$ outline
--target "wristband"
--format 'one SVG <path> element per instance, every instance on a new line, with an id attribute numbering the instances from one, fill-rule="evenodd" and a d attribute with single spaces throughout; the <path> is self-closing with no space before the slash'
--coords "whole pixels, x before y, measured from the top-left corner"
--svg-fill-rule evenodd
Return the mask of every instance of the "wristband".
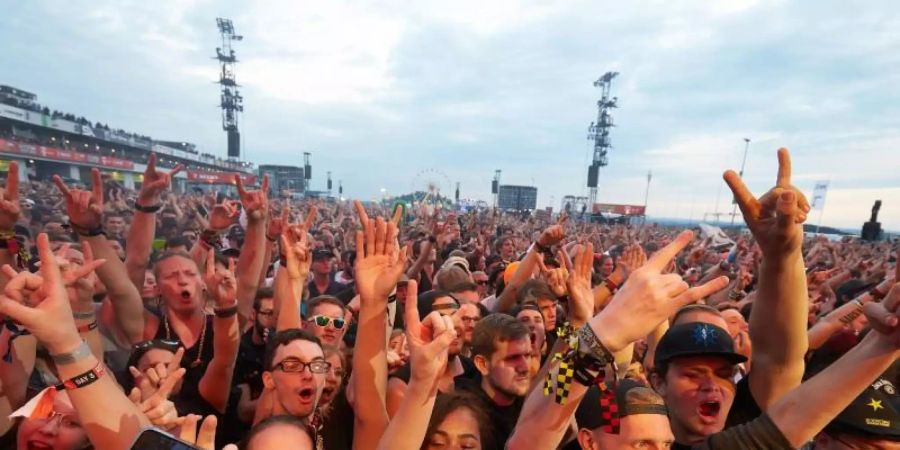
<path id="1" fill-rule="evenodd" d="M 236 301 L 235 304 L 231 306 L 223 308 L 214 308 L 214 313 L 215 317 L 220 318 L 228 318 L 234 316 L 238 311 L 238 305 Z"/>
<path id="2" fill-rule="evenodd" d="M 537 241 L 536 240 L 533 244 L 534 247 L 537 252 L 545 254 L 552 254 L 551 248 L 543 245 L 541 244 Z"/>
<path id="3" fill-rule="evenodd" d="M 877 287 L 874 287 L 869 293 L 873 298 L 875 301 L 883 299 L 886 295 L 886 294 L 881 292 Z"/>
<path id="4" fill-rule="evenodd" d="M 56 390 L 73 390 L 81 388 L 91 384 L 100 379 L 106 372 L 102 362 L 98 362 L 97 366 L 90 370 L 65 381 L 55 386 Z"/>
<path id="5" fill-rule="evenodd" d="M 83 339 L 81 344 L 72 351 L 67 353 L 57 354 L 51 354 L 51 360 L 58 365 L 71 364 L 83 359 L 91 355 L 91 349 Z"/>
<path id="6" fill-rule="evenodd" d="M 136 200 L 134 204 L 134 209 L 141 212 L 148 213 L 157 213 L 162 207 L 162 203 L 150 206 L 146 206 L 140 205 Z"/>
<path id="7" fill-rule="evenodd" d="M 219 232 L 212 230 L 207 229 L 202 232 L 199 238 L 199 242 L 206 244 L 210 248 L 217 248 L 221 245 L 219 237 Z"/>
<path id="8" fill-rule="evenodd" d="M 101 235 L 106 236 L 106 234 L 103 229 L 102 225 L 99 225 L 95 228 L 90 229 L 77 225 L 70 221 L 70 225 L 72 229 L 76 231 L 77 234 L 83 237 L 93 237 Z"/>
<path id="9" fill-rule="evenodd" d="M 617 290 L 619 286 L 609 278 L 603 279 L 603 283 L 610 292 L 611 293 L 615 293 Z"/>
<path id="10" fill-rule="evenodd" d="M 90 310 L 92 311 L 84 312 L 73 312 L 73 318 L 82 320 L 93 319 L 96 315 L 95 310 Z"/>
<path id="11" fill-rule="evenodd" d="M 79 333 L 86 333 L 94 330 L 98 328 L 98 322 L 95 320 L 87 324 L 78 326 L 77 329 Z"/>

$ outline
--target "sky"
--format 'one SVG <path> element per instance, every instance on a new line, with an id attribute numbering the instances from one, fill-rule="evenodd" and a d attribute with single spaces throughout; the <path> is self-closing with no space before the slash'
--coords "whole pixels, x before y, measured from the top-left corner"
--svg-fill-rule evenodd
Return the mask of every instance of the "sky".
<path id="1" fill-rule="evenodd" d="M 409 192 L 435 182 L 450 196 L 458 181 L 461 197 L 490 200 L 490 181 L 497 169 L 502 170 L 502 183 L 538 186 L 538 207 L 559 206 L 564 195 L 587 195 L 586 176 L 592 144 L 585 138 L 601 91 L 591 83 L 607 71 L 617 71 L 611 94 L 618 98 L 608 166 L 601 169 L 598 202 L 643 204 L 649 171 L 648 215 L 701 220 L 707 213 L 731 211 L 730 195 L 720 176 L 725 169 L 740 169 L 745 137 L 751 139 L 744 178 L 752 191 L 760 195 L 775 183 L 777 147 L 791 149 L 795 185 L 809 195 L 816 181 L 830 181 L 824 211 L 811 214 L 810 223 L 858 229 L 869 217 L 874 200 L 884 201 L 879 218 L 885 229 L 900 231 L 900 17 L 900 5 L 890 0 L 865 2 L 753 0 L 691 1 L 382 1 L 93 1 L 0 0 L 5 22 L 0 29 L 0 82 L 36 93 L 44 105 L 159 139 L 193 142 L 202 151 L 224 156 L 226 140 L 219 113 L 215 49 L 220 43 L 215 17 L 229 17 L 244 40 L 235 45 L 245 110 L 241 120 L 244 158 L 253 162 L 302 165 L 302 152 L 312 153 L 312 189 L 324 190 L 327 170 L 344 185 L 344 196 L 366 199 Z"/>

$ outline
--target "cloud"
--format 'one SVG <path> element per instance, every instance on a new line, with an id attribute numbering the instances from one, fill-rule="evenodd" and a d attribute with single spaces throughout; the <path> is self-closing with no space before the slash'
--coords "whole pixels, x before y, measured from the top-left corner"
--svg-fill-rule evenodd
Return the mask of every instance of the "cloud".
<path id="1" fill-rule="evenodd" d="M 214 49 L 219 44 L 214 17 L 230 17 L 245 39 L 236 46 L 246 111 L 240 122 L 247 157 L 257 162 L 298 164 L 301 152 L 313 152 L 314 186 L 324 185 L 325 171 L 344 181 L 345 193 L 368 198 L 382 187 L 395 194 L 409 189 L 415 174 L 432 169 L 461 184 L 462 196 L 487 199 L 494 169 L 503 169 L 503 182 L 538 185 L 540 205 L 557 205 L 564 194 L 585 195 L 586 164 L 591 150 L 585 129 L 596 117 L 597 89 L 590 84 L 606 71 L 619 71 L 612 93 L 619 98 L 608 168 L 601 169 L 598 198 L 611 203 L 643 203 L 647 171 L 653 172 L 648 205 L 652 215 L 699 219 L 705 213 L 730 211 L 730 195 L 720 179 L 723 169 L 740 167 L 745 136 L 752 139 L 744 178 L 752 191 L 762 193 L 771 186 L 776 168 L 775 149 L 784 145 L 793 151 L 795 184 L 808 192 L 816 180 L 830 179 L 832 188 L 822 223 L 857 228 L 866 218 L 873 199 L 882 198 L 884 227 L 900 230 L 898 209 L 899 168 L 900 78 L 900 15 L 888 0 L 863 7 L 833 0 L 811 4 L 773 0 L 713 2 L 652 0 L 598 6 L 595 1 L 539 2 L 520 0 L 444 2 L 174 1 L 81 1 L 63 3 L 42 1 L 11 4 L 9 24 L 0 31 L 12 64 L 0 65 L 0 82 L 35 91 L 48 106 L 153 136 L 196 142 L 202 150 L 223 155 L 225 139 L 219 124 Z"/>

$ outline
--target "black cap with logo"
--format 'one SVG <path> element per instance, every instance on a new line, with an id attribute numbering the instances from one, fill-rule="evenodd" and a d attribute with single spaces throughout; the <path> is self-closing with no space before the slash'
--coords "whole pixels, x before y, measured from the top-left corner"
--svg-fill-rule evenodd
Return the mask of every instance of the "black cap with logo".
<path id="1" fill-rule="evenodd" d="M 900 396 L 897 392 L 896 387 L 891 381 L 891 377 L 884 373 L 868 387 L 826 427 L 826 431 L 837 431 L 862 437 L 869 437 L 877 439 L 900 439 Z"/>
<path id="2" fill-rule="evenodd" d="M 655 366 L 659 367 L 677 357 L 698 356 L 720 356 L 735 364 L 746 362 L 748 358 L 734 351 L 734 342 L 726 330 L 712 324 L 697 322 L 690 322 L 676 325 L 670 328 L 661 339 L 657 346 L 654 362 Z"/>

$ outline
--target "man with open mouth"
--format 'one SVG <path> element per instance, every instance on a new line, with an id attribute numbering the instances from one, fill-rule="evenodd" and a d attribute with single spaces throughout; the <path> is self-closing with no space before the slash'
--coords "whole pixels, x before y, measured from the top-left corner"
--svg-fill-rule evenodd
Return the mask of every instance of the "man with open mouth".
<path id="1" fill-rule="evenodd" d="M 725 428 L 725 423 L 734 400 L 736 390 L 733 378 L 737 365 L 748 359 L 735 351 L 733 341 L 727 331 L 718 326 L 702 322 L 690 322 L 673 326 L 658 343 L 654 362 L 655 370 L 651 375 L 653 386 L 664 398 L 669 409 L 672 430 L 679 442 L 692 442 L 720 431 Z"/>

